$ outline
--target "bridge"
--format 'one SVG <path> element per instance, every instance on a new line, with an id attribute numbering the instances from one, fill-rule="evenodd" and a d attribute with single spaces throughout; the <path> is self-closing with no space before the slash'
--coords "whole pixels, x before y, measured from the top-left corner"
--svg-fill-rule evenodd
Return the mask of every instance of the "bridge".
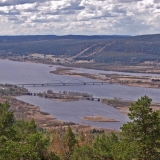
<path id="1" fill-rule="evenodd" d="M 24 84 L 16 84 L 17 86 L 28 87 L 39 87 L 54 86 L 71 86 L 86 85 L 105 85 L 109 83 L 107 82 L 91 82 L 91 81 L 89 82 L 85 82 L 81 81 L 77 82 L 64 82 L 58 81 L 60 82 L 46 83 L 38 83 Z"/>
<path id="2" fill-rule="evenodd" d="M 51 81 L 56 81 L 58 82 L 49 83 L 49 81 L 43 83 L 39 83 L 25 84 L 16 84 L 17 86 L 28 87 L 38 87 L 53 86 L 71 86 L 86 85 L 105 85 L 109 83 L 107 82 L 102 82 L 98 81 L 100 82 L 93 81 L 95 82 L 91 81 L 85 82 L 81 80 L 77 79 L 74 79 L 74 81 L 76 81 L 75 80 L 79 82 L 70 82 L 69 81 L 63 82 L 59 80 L 53 80 Z M 99 98 L 92 97 L 88 97 L 84 98 L 83 96 L 83 100 L 99 101 L 101 101 L 101 99 Z M 36 96 L 39 94 L 37 93 L 33 93 L 27 92 L 29 93 L 21 93 L 24 95 Z M 55 98 L 57 98 L 56 96 Z"/>

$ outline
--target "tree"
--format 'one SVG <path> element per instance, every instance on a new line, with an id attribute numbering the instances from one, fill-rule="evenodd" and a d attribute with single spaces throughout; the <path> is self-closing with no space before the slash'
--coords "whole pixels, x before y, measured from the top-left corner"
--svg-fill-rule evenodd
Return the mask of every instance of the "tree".
<path id="1" fill-rule="evenodd" d="M 62 142 L 63 140 L 63 144 L 65 155 L 65 160 L 70 160 L 70 158 L 72 154 L 76 144 L 77 144 L 77 140 L 74 133 L 73 132 L 70 126 L 69 125 L 66 133 L 65 136 L 64 135 Z"/>
<path id="2" fill-rule="evenodd" d="M 29 160 L 35 160 L 33 159 L 39 160 L 43 159 L 44 160 L 58 160 L 59 158 L 53 153 L 49 153 L 48 150 L 49 143 L 50 139 L 49 138 L 49 134 L 41 132 L 37 127 L 34 120 L 28 121 L 21 120 L 17 121 L 14 118 L 14 114 L 9 109 L 10 107 L 8 102 L 3 103 L 5 104 L 0 104 L 0 159 L 3 160 L 13 160 L 11 159 L 18 160 L 24 160 L 22 159 Z"/>
<path id="3" fill-rule="evenodd" d="M 8 102 L 6 102 L 3 104 L 0 103 L 0 136 L 6 135 L 4 136 L 10 136 L 7 134 L 11 132 L 10 131 L 12 128 L 14 121 L 14 117 L 13 112 L 9 111 L 11 112 L 8 111 L 10 107 Z"/>
<path id="4" fill-rule="evenodd" d="M 137 143 L 135 141 L 129 142 L 128 140 L 124 139 L 122 139 L 119 143 L 115 144 L 112 148 L 111 154 L 112 154 L 114 160 L 137 160 L 137 157 L 140 157 L 139 149 Z"/>
<path id="5" fill-rule="evenodd" d="M 103 134 L 103 135 L 97 137 L 96 141 L 94 142 L 93 147 L 95 151 L 94 152 L 95 155 L 92 157 L 95 157 L 95 159 L 98 158 L 104 160 L 111 160 L 113 159 L 112 150 L 115 145 L 115 144 L 119 143 L 119 140 L 117 136 L 113 133 L 110 134 L 112 135 L 107 135 Z"/>
<path id="6" fill-rule="evenodd" d="M 94 151 L 93 147 L 90 146 L 86 144 L 84 146 L 75 148 L 75 149 L 71 157 L 71 160 L 96 160 L 92 157 L 94 156 Z"/>
<path id="7" fill-rule="evenodd" d="M 61 159 L 66 160 L 71 160 L 71 157 L 78 142 L 77 139 L 70 126 L 69 125 L 67 129 L 62 129 L 62 128 L 59 130 L 52 130 L 51 133 L 52 142 L 50 146 L 50 150 L 60 155 Z"/>
<path id="8" fill-rule="evenodd" d="M 151 107 L 150 109 L 151 101 L 152 101 L 149 97 L 145 96 L 137 100 L 137 102 L 133 103 L 130 108 L 130 112 L 128 115 L 131 121 L 126 124 L 123 125 L 122 130 L 122 135 L 125 137 L 123 141 L 124 143 L 124 141 L 130 145 L 130 150 L 128 154 L 132 152 L 133 152 L 133 150 L 137 151 L 138 152 L 134 152 L 134 157 L 131 158 L 146 160 L 159 160 L 160 158 L 160 151 L 159 153 L 160 145 L 160 120 L 158 116 L 158 112 L 157 111 L 153 112 Z M 135 150 L 135 148 L 139 148 L 137 149 Z"/>
<path id="9" fill-rule="evenodd" d="M 93 145 L 90 146 L 85 144 L 85 145 L 81 147 L 77 147 L 74 151 L 73 156 L 72 154 L 72 159 L 75 160 L 113 160 L 113 158 L 112 151 L 114 147 L 119 141 L 118 137 L 113 133 L 111 135 L 107 135 L 103 134 L 104 135 L 99 135 L 95 140 L 93 144 Z"/>

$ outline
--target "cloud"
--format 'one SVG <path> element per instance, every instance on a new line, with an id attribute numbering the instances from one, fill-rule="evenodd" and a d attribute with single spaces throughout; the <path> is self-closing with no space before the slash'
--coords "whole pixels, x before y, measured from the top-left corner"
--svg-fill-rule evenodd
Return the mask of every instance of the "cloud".
<path id="1" fill-rule="evenodd" d="M 160 0 L 0 0 L 0 34 L 65 34 L 127 34 L 132 35 L 152 33 L 160 33 Z"/>
<path id="2" fill-rule="evenodd" d="M 129 3 L 142 1 L 144 0 L 117 0 L 117 2 L 124 3 Z"/>
<path id="3" fill-rule="evenodd" d="M 160 3 L 160 0 L 154 0 L 154 3 Z"/>
<path id="4" fill-rule="evenodd" d="M 6 11 L 0 11 L 0 15 L 7 16 L 16 15 L 20 15 L 20 12 L 17 10 L 12 10 L 14 11 L 10 11 L 4 12 Z"/>
<path id="5" fill-rule="evenodd" d="M 21 4 L 33 3 L 38 2 L 45 2 L 45 0 L 37 0 L 39 1 L 35 0 L 0 0 L 0 6 L 9 6 Z"/>

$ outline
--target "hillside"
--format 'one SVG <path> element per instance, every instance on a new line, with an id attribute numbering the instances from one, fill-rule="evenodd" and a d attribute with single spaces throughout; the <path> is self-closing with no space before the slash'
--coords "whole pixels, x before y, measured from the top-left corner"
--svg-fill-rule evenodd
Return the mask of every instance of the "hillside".
<path id="1" fill-rule="evenodd" d="M 160 34 L 155 35 L 130 36 L 115 36 L 117 35 L 109 36 L 80 36 L 76 35 L 60 36 L 51 35 L 33 36 L 0 36 L 0 55 L 6 56 L 8 55 L 12 56 L 13 55 L 29 55 L 34 53 L 47 54 L 55 55 L 57 57 L 64 57 L 71 58 L 75 60 L 94 60 L 95 62 L 106 63 L 122 63 L 126 64 L 131 63 L 140 63 L 146 61 L 160 61 Z"/>

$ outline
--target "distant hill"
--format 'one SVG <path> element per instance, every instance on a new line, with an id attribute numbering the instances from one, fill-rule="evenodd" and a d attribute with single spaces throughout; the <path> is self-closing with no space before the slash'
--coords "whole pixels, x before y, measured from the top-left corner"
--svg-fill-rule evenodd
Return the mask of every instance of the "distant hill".
<path id="1" fill-rule="evenodd" d="M 48 54 L 52 54 L 58 56 L 71 57 L 77 60 L 90 60 L 94 59 L 96 62 L 111 63 L 140 63 L 144 61 L 160 61 L 160 33 L 155 35 L 147 35 L 135 36 L 105 35 L 95 35 L 91 36 L 79 35 L 74 35 L 58 36 L 52 35 L 18 36 L 0 36 L 0 54 L 7 55 L 5 54 L 20 55 L 27 55 L 35 53 Z"/>
<path id="2" fill-rule="evenodd" d="M 121 38 L 125 38 L 130 37 L 132 36 L 118 35 L 93 35 L 89 36 L 85 35 L 66 35 L 62 36 L 50 35 L 28 35 L 24 36 L 0 36 L 0 42 L 4 43 L 7 42 L 26 42 L 33 41 L 50 40 L 62 40 L 66 39 L 81 40 L 91 40 L 95 39 L 97 40 L 104 39 Z"/>

